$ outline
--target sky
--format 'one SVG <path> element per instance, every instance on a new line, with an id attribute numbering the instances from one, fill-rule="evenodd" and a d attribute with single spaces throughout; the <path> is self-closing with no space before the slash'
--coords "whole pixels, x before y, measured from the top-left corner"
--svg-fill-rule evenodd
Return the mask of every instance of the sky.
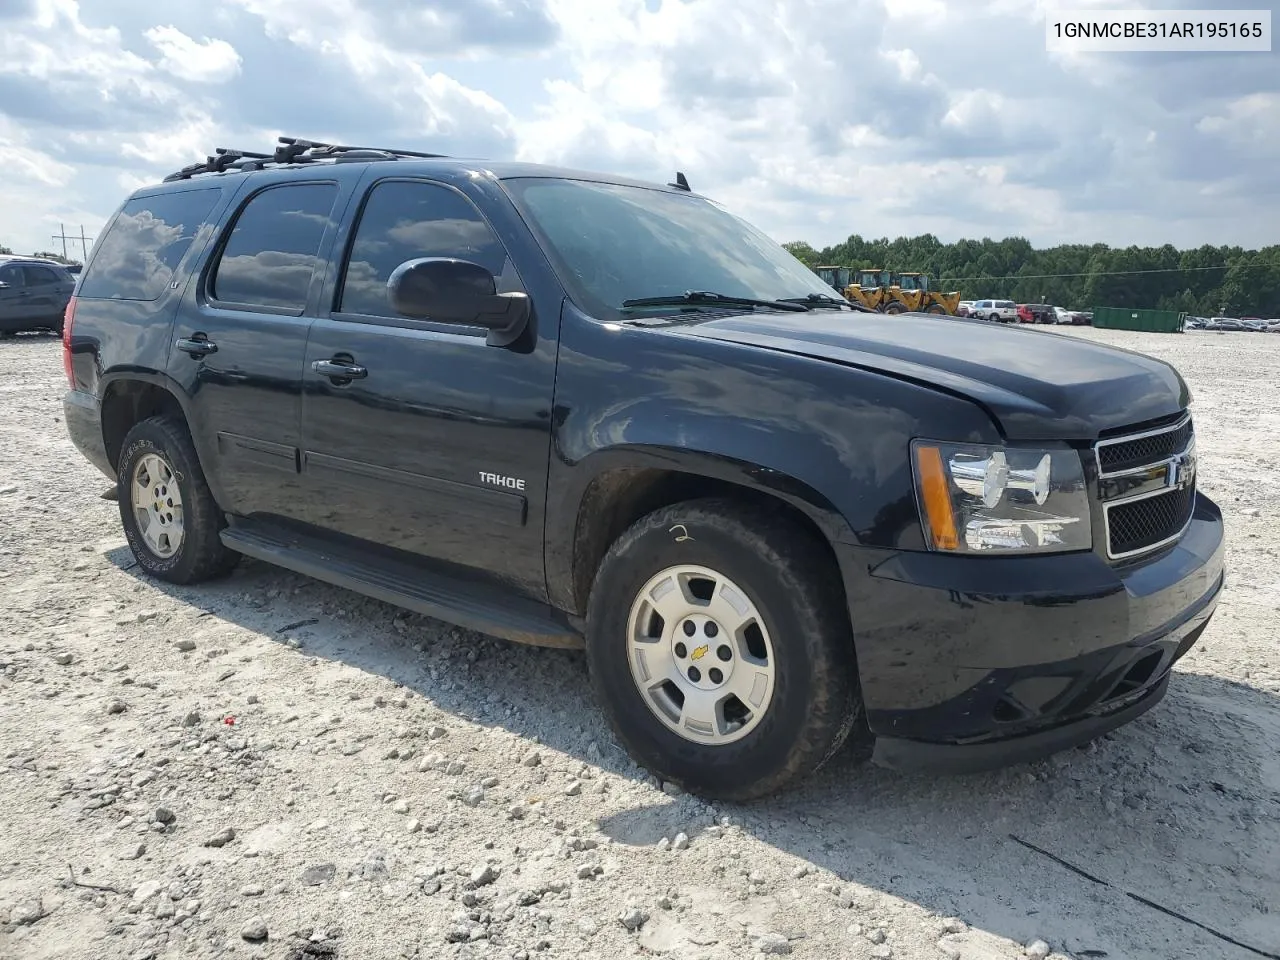
<path id="1" fill-rule="evenodd" d="M 58 224 L 93 237 L 129 192 L 223 146 L 268 152 L 279 135 L 445 153 L 456 156 L 546 162 L 667 182 L 681 169 L 697 192 L 712 196 L 780 241 L 805 240 L 820 248 L 851 236 L 1026 237 L 1039 247 L 1066 242 L 1260 246 L 1280 242 L 1280 53 L 1090 54 L 1046 52 L 1044 0 L 222 0 L 216 2 L 117 0 L 0 0 L 0 244 L 22 252 L 61 248 Z M 1146 6 L 1269 9 L 1280 27 L 1277 0 L 1159 0 Z M 1139 8 L 1142 0 L 1071 0 L 1071 8 Z"/>

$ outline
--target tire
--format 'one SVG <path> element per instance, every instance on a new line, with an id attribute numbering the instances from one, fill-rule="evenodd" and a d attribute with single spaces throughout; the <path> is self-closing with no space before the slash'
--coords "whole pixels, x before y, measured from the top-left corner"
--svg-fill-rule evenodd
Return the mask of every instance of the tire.
<path id="1" fill-rule="evenodd" d="M 117 466 L 118 502 L 126 539 L 140 567 L 152 577 L 179 584 L 192 584 L 226 575 L 237 565 L 240 555 L 222 545 L 219 534 L 227 523 L 209 488 L 185 422 L 171 416 L 158 416 L 137 423 L 126 436 Z M 170 520 L 157 522 L 157 515 L 140 500 L 135 480 L 145 480 L 149 491 L 159 491 L 156 502 Z M 150 540 L 147 530 L 158 530 L 167 538 L 156 545 L 154 534 Z M 145 531 L 139 513 L 147 514 L 148 527 Z M 175 486 L 179 497 L 172 497 Z M 154 467 L 157 475 L 147 472 Z"/>
<path id="2" fill-rule="evenodd" d="M 824 555 L 825 545 L 774 510 L 717 499 L 702 499 L 662 509 L 638 521 L 612 545 L 600 565 L 591 592 L 587 618 L 587 656 L 594 691 L 610 725 L 633 759 L 659 778 L 708 799 L 743 801 L 771 794 L 819 769 L 841 748 L 861 716 L 853 640 L 838 573 Z M 680 568 L 711 572 L 738 595 L 719 610 L 734 614 L 745 603 L 757 616 L 756 626 L 739 633 L 735 651 L 725 658 L 730 632 L 714 633 L 704 624 L 694 638 L 713 637 L 696 648 L 678 642 L 686 622 L 677 613 L 659 626 L 645 615 L 649 601 Z M 730 672 L 711 697 L 723 697 L 739 671 L 753 698 L 761 687 L 759 655 L 763 648 L 772 678 L 753 713 L 744 700 L 726 699 L 711 714 L 714 726 L 692 733 L 681 715 L 653 706 L 658 700 L 642 691 L 640 662 L 649 668 L 650 677 L 678 672 L 681 692 L 692 689 L 692 661 L 704 657 L 705 683 L 713 683 L 721 666 Z M 647 686 L 671 703 L 674 679 Z M 651 647 L 633 642 L 633 630 L 661 637 Z M 689 593 L 682 589 L 675 599 L 677 611 Z M 706 583 L 692 576 L 693 589 Z"/>
<path id="3" fill-rule="evenodd" d="M 899 302 L 895 301 L 888 304 L 884 307 L 884 313 L 892 315 L 899 315 L 908 312 L 906 306 Z"/>
<path id="4" fill-rule="evenodd" d="M 946 309 L 939 304 L 935 303 L 929 306 L 926 310 L 927 313 L 938 315 L 946 315 L 947 313 Z"/>

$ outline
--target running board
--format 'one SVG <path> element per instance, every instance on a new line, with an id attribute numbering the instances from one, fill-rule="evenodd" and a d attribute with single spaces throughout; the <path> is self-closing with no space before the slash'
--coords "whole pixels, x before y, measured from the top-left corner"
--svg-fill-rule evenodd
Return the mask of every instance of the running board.
<path id="1" fill-rule="evenodd" d="M 550 607 L 513 595 L 493 586 L 426 569 L 410 563 L 353 550 L 335 550 L 332 542 L 273 524 L 241 519 L 220 533 L 223 544 L 234 551 L 455 625 L 511 641 L 538 646 L 575 649 L 583 647 L 583 637 L 571 627 L 558 620 Z"/>

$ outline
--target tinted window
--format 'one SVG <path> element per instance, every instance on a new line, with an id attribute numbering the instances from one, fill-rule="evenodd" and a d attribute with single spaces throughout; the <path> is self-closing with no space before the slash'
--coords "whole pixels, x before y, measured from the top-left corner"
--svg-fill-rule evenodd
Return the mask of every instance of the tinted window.
<path id="1" fill-rule="evenodd" d="M 221 193 L 215 189 L 204 189 L 135 199 L 127 202 L 95 249 L 91 269 L 86 273 L 79 291 L 80 297 L 154 301 L 164 291 Z"/>
<path id="2" fill-rule="evenodd" d="M 25 279 L 21 267 L 16 265 L 10 265 L 12 266 L 0 267 L 0 281 L 9 285 L 9 287 L 14 288 L 25 286 Z"/>
<path id="3" fill-rule="evenodd" d="M 391 181 L 377 184 L 370 193 L 357 228 L 346 271 L 339 306 L 340 312 L 380 316 L 397 316 L 391 306 L 386 285 L 391 273 L 404 261 L 424 257 L 451 257 L 476 262 L 498 277 L 498 292 L 511 292 L 520 288 L 503 246 L 476 208 L 465 198 L 446 187 L 425 183 Z"/>
<path id="4" fill-rule="evenodd" d="M 227 302 L 301 310 L 305 307 L 310 283 L 319 263 L 319 249 L 338 191 L 336 185 L 327 183 L 307 183 L 270 188 L 252 197 L 237 218 L 212 277 L 211 292 L 216 299 Z"/>
<path id="5" fill-rule="evenodd" d="M 585 309 L 603 319 L 619 318 L 636 309 L 622 305 L 628 299 L 680 295 L 691 290 L 713 291 L 730 296 L 770 299 L 829 295 L 830 289 L 808 268 L 766 235 L 713 203 L 684 193 L 614 184 L 544 178 L 504 181 L 546 247 L 572 297 Z"/>
<path id="6" fill-rule="evenodd" d="M 62 280 L 52 269 L 37 265 L 28 265 L 24 268 L 26 275 L 28 285 L 35 285 L 56 284 Z"/>

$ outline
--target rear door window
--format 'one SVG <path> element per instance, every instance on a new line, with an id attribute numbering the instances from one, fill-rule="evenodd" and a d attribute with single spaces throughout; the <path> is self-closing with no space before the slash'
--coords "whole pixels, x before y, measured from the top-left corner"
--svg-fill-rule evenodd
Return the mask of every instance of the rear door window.
<path id="1" fill-rule="evenodd" d="M 37 265 L 25 265 L 25 271 L 28 285 L 33 286 L 51 285 L 60 282 L 60 278 L 52 269 Z"/>
<path id="2" fill-rule="evenodd" d="M 338 192 L 337 184 L 330 182 L 307 182 L 270 187 L 252 196 L 237 217 L 211 276 L 210 293 L 220 304 L 270 308 L 298 314 L 305 308 L 312 279 L 321 264 L 319 252 Z"/>
<path id="3" fill-rule="evenodd" d="M 157 299 L 173 279 L 179 265 L 221 194 L 220 189 L 201 189 L 137 198 L 126 203 L 96 248 L 90 268 L 82 279 L 78 295 L 83 298 L 94 298 L 151 301 Z"/>

